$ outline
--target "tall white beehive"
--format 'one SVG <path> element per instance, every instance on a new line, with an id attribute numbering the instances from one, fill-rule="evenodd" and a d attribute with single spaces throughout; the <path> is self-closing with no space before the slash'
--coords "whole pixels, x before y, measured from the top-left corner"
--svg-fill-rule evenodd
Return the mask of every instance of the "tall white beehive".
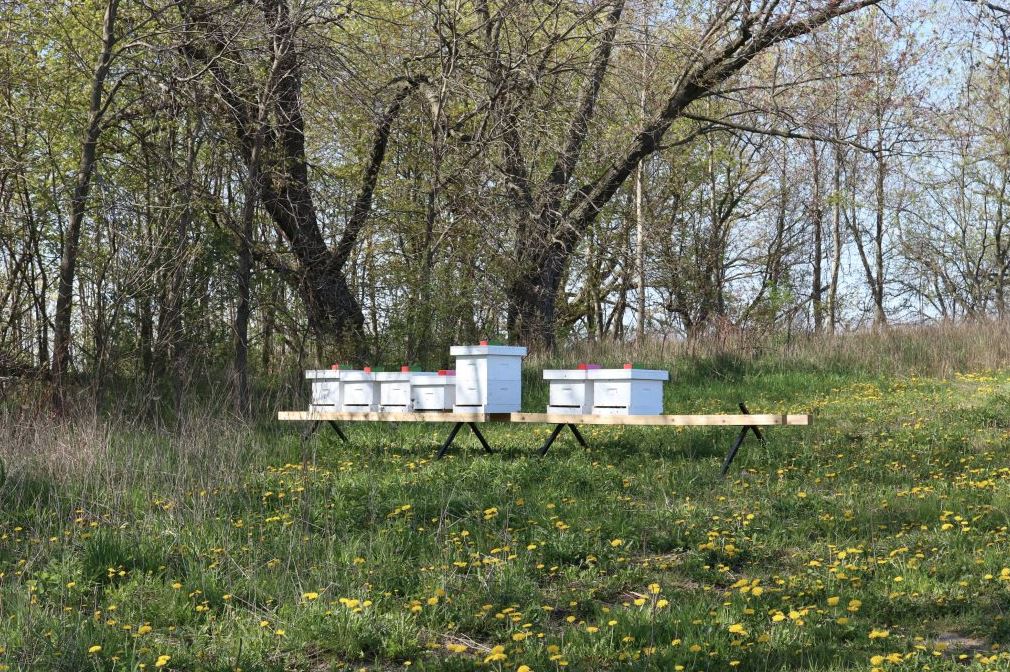
<path id="1" fill-rule="evenodd" d="M 485 343 L 475 346 L 452 346 L 449 353 L 456 358 L 456 377 L 454 411 L 477 413 L 507 413 L 519 411 L 521 406 L 521 375 L 522 359 L 527 353 L 526 347 L 491 345 Z"/>

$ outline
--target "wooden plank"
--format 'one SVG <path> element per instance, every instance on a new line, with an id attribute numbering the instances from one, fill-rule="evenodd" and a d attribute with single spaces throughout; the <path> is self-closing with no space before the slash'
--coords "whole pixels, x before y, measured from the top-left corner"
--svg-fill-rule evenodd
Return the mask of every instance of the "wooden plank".
<path id="1" fill-rule="evenodd" d="M 753 425 L 766 426 L 787 424 L 787 416 L 779 414 L 708 414 L 678 415 L 597 415 L 531 413 L 512 413 L 511 422 L 524 423 L 593 425 L 650 426 L 742 426 Z"/>
<path id="2" fill-rule="evenodd" d="M 282 421 L 395 422 L 451 423 L 460 422 L 511 422 L 515 423 L 634 426 L 772 426 L 778 425 L 805 426 L 812 424 L 812 417 L 807 414 L 698 414 L 676 415 L 639 415 L 635 416 L 532 413 L 492 413 L 414 412 L 371 412 L 367 413 L 306 411 L 280 411 L 277 418 Z"/>
<path id="3" fill-rule="evenodd" d="M 442 412 L 370 412 L 288 411 L 279 411 L 277 420 L 286 421 L 323 421 L 356 422 L 366 421 L 379 422 L 414 422 L 437 423 L 473 422 L 477 423 L 490 422 L 510 422 L 510 413 L 464 413 Z"/>

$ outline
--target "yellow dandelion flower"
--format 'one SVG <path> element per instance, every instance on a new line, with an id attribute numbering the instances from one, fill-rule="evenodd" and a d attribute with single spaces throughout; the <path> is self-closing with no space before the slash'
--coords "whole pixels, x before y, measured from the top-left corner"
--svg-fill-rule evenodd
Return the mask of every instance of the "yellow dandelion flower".
<path id="1" fill-rule="evenodd" d="M 164 667 L 171 660 L 171 656 L 167 655 L 160 655 L 157 659 L 155 663 L 155 667 L 158 668 Z"/>
<path id="2" fill-rule="evenodd" d="M 485 657 L 484 662 L 486 663 L 503 661 L 507 659 L 507 656 L 504 652 L 504 645 L 496 645 L 491 650 L 488 656 Z"/>
<path id="3" fill-rule="evenodd" d="M 102 646 L 100 645 L 93 645 L 88 648 L 88 653 L 90 654 L 94 654 L 98 653 L 102 651 Z"/>

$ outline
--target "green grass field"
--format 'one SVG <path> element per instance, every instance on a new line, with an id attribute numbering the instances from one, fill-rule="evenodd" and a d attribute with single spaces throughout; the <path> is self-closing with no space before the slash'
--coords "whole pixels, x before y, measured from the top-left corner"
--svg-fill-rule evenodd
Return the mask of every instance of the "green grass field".
<path id="1" fill-rule="evenodd" d="M 842 372 L 839 368 L 757 361 L 699 360 L 679 363 L 668 391 L 667 412 L 731 412 L 744 399 L 753 412 L 816 412 L 814 427 L 768 428 L 766 447 L 749 437 L 726 480 L 718 471 L 735 429 L 584 428 L 589 450 L 564 433 L 545 460 L 533 454 L 550 427 L 486 427 L 497 454 L 483 455 L 473 437 L 462 434 L 449 458 L 432 461 L 447 426 L 349 426 L 350 446 L 324 431 L 307 443 L 307 468 L 303 468 L 299 427 L 267 421 L 247 427 L 223 416 L 194 419 L 173 435 L 111 422 L 83 421 L 47 427 L 8 424 L 7 480 L 0 494 L 0 669 L 9 670 L 576 670 L 947 670 L 1008 668 L 1010 588 L 1010 373 L 965 372 L 941 378 Z M 524 408 L 542 410 L 545 394 L 531 373 Z"/>

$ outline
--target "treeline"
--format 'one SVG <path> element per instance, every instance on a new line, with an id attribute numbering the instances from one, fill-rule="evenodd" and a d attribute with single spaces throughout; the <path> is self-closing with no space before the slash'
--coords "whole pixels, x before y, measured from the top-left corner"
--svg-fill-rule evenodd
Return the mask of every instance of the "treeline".
<path id="1" fill-rule="evenodd" d="M 33 0 L 0 8 L 0 376 L 36 372 L 51 380 L 59 401 L 73 376 L 176 380 L 192 367 L 225 363 L 234 370 L 238 404 L 247 405 L 249 369 L 269 372 L 276 361 L 343 358 L 438 361 L 449 343 L 496 335 L 551 349 L 559 340 L 694 337 L 725 330 L 839 331 L 871 323 L 1004 314 L 1010 277 L 1010 10 L 995 2 L 919 3 L 876 0 L 754 0 L 661 2 L 617 0 L 344 2 L 301 0 L 131 2 Z"/>

